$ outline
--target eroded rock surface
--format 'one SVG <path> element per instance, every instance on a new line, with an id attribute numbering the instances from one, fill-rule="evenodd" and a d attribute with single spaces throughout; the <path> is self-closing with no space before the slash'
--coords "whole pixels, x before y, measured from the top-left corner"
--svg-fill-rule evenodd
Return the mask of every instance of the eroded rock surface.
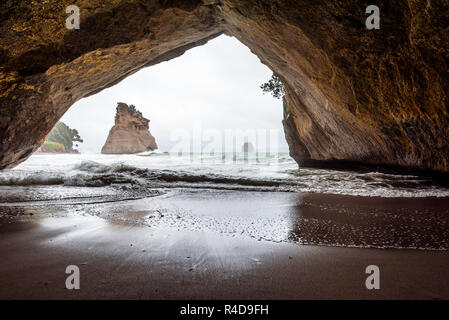
<path id="1" fill-rule="evenodd" d="M 56 122 L 71 105 L 78 100 L 112 85 L 143 67 L 153 65 L 180 55 L 190 48 L 200 45 L 223 33 L 234 36 L 247 46 L 281 78 L 286 88 L 284 125 L 292 156 L 302 165 L 331 164 L 339 161 L 449 171 L 449 0 L 376 0 L 381 12 L 381 30 L 368 30 L 365 26 L 367 1 L 358 0 L 177 0 L 163 1 L 117 0 L 111 1 L 89 0 L 50 0 L 39 2 L 5 0 L 0 5 L 0 169 L 17 165 L 37 149 Z M 64 9 L 73 3 L 81 8 L 81 30 L 68 30 L 64 27 L 67 16 Z"/>
<path id="2" fill-rule="evenodd" d="M 151 134 L 149 130 L 149 120 L 143 117 L 142 113 L 136 110 L 133 106 L 129 106 L 124 103 L 118 103 L 115 118 L 115 124 L 111 129 L 101 152 L 105 154 L 130 154 L 154 150 L 158 148 L 155 139 Z"/>

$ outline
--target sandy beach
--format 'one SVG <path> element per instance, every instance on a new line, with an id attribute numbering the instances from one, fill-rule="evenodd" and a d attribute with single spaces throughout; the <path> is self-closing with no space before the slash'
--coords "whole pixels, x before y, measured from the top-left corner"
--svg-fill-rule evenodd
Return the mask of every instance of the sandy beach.
<path id="1" fill-rule="evenodd" d="M 286 193 L 218 192 L 176 192 L 169 195 L 137 200 L 89 205 L 21 206 L 2 207 L 0 261 L 0 299 L 380 299 L 449 299 L 449 252 L 442 250 L 390 249 L 335 247 L 298 243 L 293 235 L 314 241 L 308 234 L 308 228 L 319 234 L 326 225 L 333 231 L 328 236 L 339 234 L 338 224 L 357 226 L 363 232 L 368 224 L 388 227 L 387 216 L 395 216 L 412 206 L 416 212 L 409 210 L 411 218 L 419 220 L 426 207 L 433 214 L 443 214 L 449 200 L 418 201 L 420 199 L 383 199 L 317 195 L 301 195 Z M 365 268 L 369 265 L 378 265 L 381 273 L 381 290 L 367 290 L 365 286 Z M 78 265 L 81 273 L 81 290 L 67 290 L 65 286 L 65 270 L 68 265 Z M 304 224 L 304 233 L 294 229 L 296 224 L 291 218 L 331 221 L 330 214 L 334 216 L 332 224 Z M 349 216 L 377 209 L 379 213 L 362 223 L 355 217 L 351 223 Z M 417 235 L 411 222 L 403 235 Z M 370 241 L 370 238 L 353 238 L 342 235 L 341 239 Z M 259 222 L 266 227 L 251 230 L 250 226 Z M 435 238 L 435 246 L 444 244 L 445 233 L 442 239 Z M 185 215 L 174 209 L 183 207 Z"/>

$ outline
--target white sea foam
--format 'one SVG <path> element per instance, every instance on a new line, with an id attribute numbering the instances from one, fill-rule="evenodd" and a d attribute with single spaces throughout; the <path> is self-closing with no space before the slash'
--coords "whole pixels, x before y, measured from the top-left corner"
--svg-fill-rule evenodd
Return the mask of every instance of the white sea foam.
<path id="1" fill-rule="evenodd" d="M 295 192 L 334 194 L 374 197 L 449 197 L 449 189 L 439 185 L 430 179 L 414 176 L 385 174 L 377 172 L 361 173 L 345 171 L 310 169 L 299 169 L 293 159 L 286 154 L 273 155 L 239 154 L 224 154 L 203 156 L 196 154 L 182 156 L 159 153 L 155 157 L 153 153 L 134 155 L 102 155 L 98 154 L 82 155 L 34 155 L 28 160 L 16 168 L 0 171 L 0 186 L 33 186 L 37 188 L 44 185 L 90 187 L 116 186 L 136 189 L 161 188 L 204 188 L 232 190 Z"/>

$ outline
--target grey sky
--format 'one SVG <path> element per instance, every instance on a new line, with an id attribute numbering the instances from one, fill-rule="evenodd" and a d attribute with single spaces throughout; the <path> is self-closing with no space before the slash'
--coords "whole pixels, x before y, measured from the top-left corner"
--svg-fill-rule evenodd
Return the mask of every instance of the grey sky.
<path id="1" fill-rule="evenodd" d="M 270 94 L 263 95 L 260 85 L 268 80 L 272 73 L 249 49 L 233 37 L 220 36 L 207 44 L 190 50 L 180 57 L 139 71 L 116 85 L 93 96 L 80 100 L 70 108 L 61 120 L 79 131 L 85 142 L 78 148 L 83 152 L 100 152 L 110 129 L 114 123 L 115 110 L 117 102 L 133 103 L 150 121 L 150 131 L 155 137 L 161 151 L 168 151 L 177 141 L 170 141 L 171 134 L 180 129 L 192 132 L 194 125 L 200 123 L 203 129 L 215 129 L 223 132 L 227 129 L 273 129 L 279 131 L 279 151 L 288 151 L 282 129 L 282 100 L 274 99 Z"/>

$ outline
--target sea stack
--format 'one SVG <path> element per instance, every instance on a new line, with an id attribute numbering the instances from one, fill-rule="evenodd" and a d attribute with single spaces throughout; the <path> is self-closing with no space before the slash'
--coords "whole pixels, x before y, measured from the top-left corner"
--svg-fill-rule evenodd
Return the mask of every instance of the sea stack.
<path id="1" fill-rule="evenodd" d="M 135 106 L 119 102 L 117 106 L 115 120 L 115 124 L 111 129 L 104 145 L 101 151 L 104 154 L 131 154 L 158 149 L 155 139 L 151 134 L 149 130 L 149 124 L 150 120 L 144 118 L 140 111 L 136 110 Z"/>
<path id="2" fill-rule="evenodd" d="M 250 142 L 245 142 L 242 147 L 242 152 L 247 153 L 251 153 L 255 152 L 255 149 L 252 143 Z"/>

